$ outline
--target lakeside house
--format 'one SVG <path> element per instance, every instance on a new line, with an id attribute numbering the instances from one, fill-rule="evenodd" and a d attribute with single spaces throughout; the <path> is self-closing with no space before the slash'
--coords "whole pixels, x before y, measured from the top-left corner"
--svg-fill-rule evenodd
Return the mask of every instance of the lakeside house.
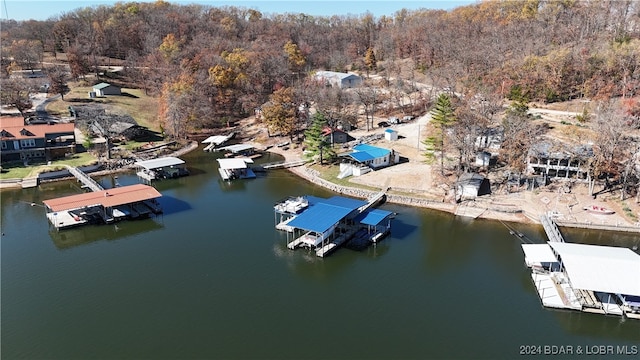
<path id="1" fill-rule="evenodd" d="M 392 150 L 382 148 L 366 144 L 359 144 L 354 146 L 352 152 L 340 155 L 343 159 L 340 165 L 340 172 L 338 176 L 339 179 L 349 176 L 360 176 L 369 172 L 369 171 L 388 166 L 399 162 L 399 154 Z"/>
<path id="2" fill-rule="evenodd" d="M 545 141 L 534 144 L 529 151 L 527 157 L 527 173 L 535 175 L 543 175 L 547 178 L 560 178 L 582 180 L 587 180 L 589 177 L 588 161 L 593 155 L 592 147 L 588 145 L 571 146 L 556 142 Z"/>
<path id="3" fill-rule="evenodd" d="M 18 161 L 42 160 L 47 161 L 63 157 L 68 154 L 74 154 L 76 149 L 75 127 L 73 123 L 60 123 L 26 124 L 23 117 L 0 117 L 0 136 L 1 162 Z"/>
<path id="4" fill-rule="evenodd" d="M 336 128 L 325 127 L 322 131 L 322 135 L 326 141 L 333 145 L 334 144 L 343 144 L 355 140 L 355 139 L 342 129 Z"/>

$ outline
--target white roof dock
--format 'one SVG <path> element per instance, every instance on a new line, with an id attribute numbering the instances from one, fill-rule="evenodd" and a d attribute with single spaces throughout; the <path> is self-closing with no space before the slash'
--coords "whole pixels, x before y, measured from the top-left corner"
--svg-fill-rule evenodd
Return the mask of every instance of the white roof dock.
<path id="1" fill-rule="evenodd" d="M 235 145 L 231 145 L 217 149 L 223 151 L 225 150 L 234 153 L 242 152 L 243 151 L 252 149 L 256 148 L 252 145 L 246 144 L 233 144 Z"/>
<path id="2" fill-rule="evenodd" d="M 242 169 L 247 168 L 247 163 L 253 163 L 253 160 L 249 158 L 222 158 L 217 160 L 221 169 Z"/>
<path id="3" fill-rule="evenodd" d="M 521 244 L 525 256 L 525 260 L 526 264 L 530 267 L 535 264 L 548 263 L 553 263 L 558 262 L 556 256 L 553 252 L 548 244 Z"/>
<path id="4" fill-rule="evenodd" d="M 212 143 L 216 145 L 219 145 L 229 140 L 229 136 L 215 135 L 216 136 L 211 136 L 206 139 L 201 142 L 203 143 Z"/>
<path id="5" fill-rule="evenodd" d="M 184 161 L 178 158 L 174 157 L 164 157 L 160 158 L 136 162 L 135 165 L 149 170 L 179 165 L 186 163 Z"/>
<path id="6" fill-rule="evenodd" d="M 558 254 L 574 288 L 608 293 L 640 296 L 640 255 L 627 248 L 569 243 L 549 242 L 549 246 Z"/>

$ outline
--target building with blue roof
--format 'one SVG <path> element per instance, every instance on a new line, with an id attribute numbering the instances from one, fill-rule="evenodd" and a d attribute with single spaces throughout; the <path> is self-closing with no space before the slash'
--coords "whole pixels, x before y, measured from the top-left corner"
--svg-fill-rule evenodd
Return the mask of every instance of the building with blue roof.
<path id="1" fill-rule="evenodd" d="M 372 170 L 388 166 L 399 162 L 400 156 L 395 151 L 366 144 L 359 144 L 353 147 L 353 151 L 347 154 L 341 155 L 345 159 L 340 165 L 340 171 L 337 177 L 341 179 L 348 176 L 360 176 Z"/>

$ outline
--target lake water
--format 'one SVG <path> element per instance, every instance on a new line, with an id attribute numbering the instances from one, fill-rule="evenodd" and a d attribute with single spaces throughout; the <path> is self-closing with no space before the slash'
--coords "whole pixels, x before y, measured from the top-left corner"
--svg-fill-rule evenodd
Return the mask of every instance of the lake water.
<path id="1" fill-rule="evenodd" d="M 280 359 L 517 358 L 522 350 L 546 352 L 590 349 L 594 356 L 633 347 L 640 343 L 640 322 L 607 316 L 542 309 L 524 262 L 520 242 L 499 222 L 465 219 L 434 211 L 386 204 L 382 208 L 399 213 L 392 223 L 392 235 L 379 244 L 359 251 L 343 248 L 323 260 L 307 250 L 287 250 L 285 235 L 274 229 L 273 204 L 289 196 L 309 194 L 324 197 L 335 195 L 293 176 L 285 170 L 273 171 L 256 179 L 225 184 L 219 180 L 215 155 L 198 150 L 184 156 L 192 176 L 155 183 L 165 214 L 156 218 L 58 231 L 51 229 L 40 205 L 42 200 L 81 192 L 76 181 L 42 184 L 38 189 L 10 190 L 1 192 L 1 343 L 2 359 L 184 359 L 259 358 Z M 568 241 L 632 247 L 640 242 L 639 236 L 564 229 Z M 138 183 L 135 175 L 122 174 L 98 179 L 106 187 Z M 546 241 L 542 226 L 512 224 L 534 242 Z"/>

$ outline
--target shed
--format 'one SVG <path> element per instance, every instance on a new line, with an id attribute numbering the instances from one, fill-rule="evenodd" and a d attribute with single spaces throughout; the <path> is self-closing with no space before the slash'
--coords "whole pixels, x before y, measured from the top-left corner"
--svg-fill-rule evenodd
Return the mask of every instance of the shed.
<path id="1" fill-rule="evenodd" d="M 107 83 L 100 83 L 93 86 L 93 90 L 97 96 L 116 95 L 121 95 L 121 88 L 117 86 Z"/>
<path id="2" fill-rule="evenodd" d="M 483 176 L 479 174 L 475 173 L 466 173 L 461 175 L 456 185 L 457 187 L 457 192 L 459 200 L 472 200 L 479 196 L 489 194 L 491 193 L 489 180 Z"/>
<path id="3" fill-rule="evenodd" d="M 398 133 L 396 130 L 392 129 L 386 129 L 384 133 L 385 139 L 389 141 L 396 141 L 398 138 Z"/>

